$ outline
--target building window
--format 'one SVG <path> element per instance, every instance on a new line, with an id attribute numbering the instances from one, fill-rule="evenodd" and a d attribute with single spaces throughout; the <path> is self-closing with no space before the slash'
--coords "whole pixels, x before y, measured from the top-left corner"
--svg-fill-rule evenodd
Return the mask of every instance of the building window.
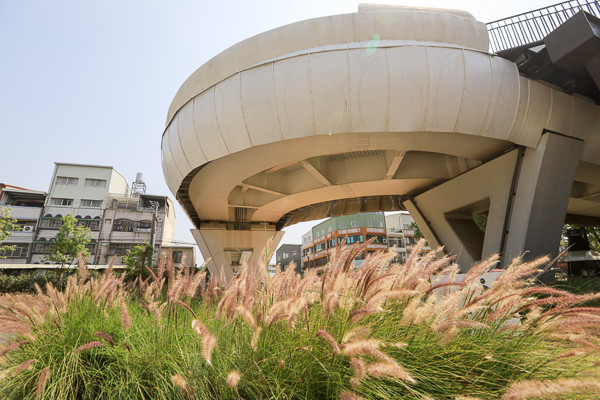
<path id="1" fill-rule="evenodd" d="M 112 231 L 125 232 L 132 232 L 134 231 L 135 223 L 134 221 L 123 219 L 117 219 L 119 220 L 115 220 L 113 224 Z"/>
<path id="2" fill-rule="evenodd" d="M 367 220 L 366 223 L 366 227 L 372 227 L 372 225 L 373 225 L 371 220 Z"/>
<path id="3" fill-rule="evenodd" d="M 53 244 L 52 242 L 36 242 L 33 244 L 33 248 L 32 250 L 33 254 L 49 254 Z"/>
<path id="4" fill-rule="evenodd" d="M 45 229 L 59 229 L 63 224 L 62 218 L 54 218 L 44 217 L 40 219 L 40 228 Z"/>
<path id="5" fill-rule="evenodd" d="M 172 258 L 174 263 L 181 263 L 182 261 L 182 251 L 173 251 L 172 254 Z"/>
<path id="6" fill-rule="evenodd" d="M 51 198 L 50 205 L 57 206 L 72 206 L 73 202 L 73 199 L 61 198 Z"/>
<path id="7" fill-rule="evenodd" d="M 314 252 L 313 249 L 314 251 L 313 247 L 310 247 L 303 250 L 303 256 L 306 256 Z"/>
<path id="8" fill-rule="evenodd" d="M 98 219 L 81 219 L 80 218 L 79 223 L 80 226 L 89 228 L 92 231 L 98 231 L 100 227 L 100 220 Z"/>
<path id="9" fill-rule="evenodd" d="M 336 245 L 336 240 L 334 239 L 330 239 L 328 242 L 328 246 L 329 248 L 337 246 Z"/>
<path id="10" fill-rule="evenodd" d="M 27 256 L 27 252 L 29 245 L 27 244 L 16 244 L 14 249 L 12 250 L 3 250 L 5 251 L 0 250 L 0 256 L 10 259 L 13 258 L 24 258 Z"/>
<path id="11" fill-rule="evenodd" d="M 326 245 L 324 241 L 323 243 L 318 243 L 320 244 L 315 245 L 315 252 L 316 252 L 326 249 Z"/>
<path id="12" fill-rule="evenodd" d="M 351 227 L 355 228 L 358 227 L 358 221 L 351 221 Z"/>
<path id="13" fill-rule="evenodd" d="M 379 227 L 382 228 L 384 227 L 384 223 L 383 221 L 379 221 L 378 224 Z"/>
<path id="14" fill-rule="evenodd" d="M 84 207 L 89 207 L 100 208 L 102 204 L 102 201 L 100 200 L 82 199 L 81 202 L 81 206 Z"/>
<path id="15" fill-rule="evenodd" d="M 94 243 L 89 243 L 85 246 L 88 251 L 91 253 L 89 254 L 96 254 L 96 248 L 97 243 L 93 242 Z"/>
<path id="16" fill-rule="evenodd" d="M 346 229 L 347 227 L 347 223 L 345 222 L 341 222 L 339 225 L 339 229 Z"/>
<path id="17" fill-rule="evenodd" d="M 110 243 L 107 255 L 113 255 L 122 256 L 127 254 L 127 250 L 132 250 L 135 244 L 131 243 Z"/>
<path id="18" fill-rule="evenodd" d="M 56 183 L 58 185 L 71 185 L 76 186 L 78 183 L 78 178 L 74 177 L 57 176 Z"/>
<path id="19" fill-rule="evenodd" d="M 374 238 L 373 242 L 371 243 L 384 243 L 385 236 L 379 235 L 367 235 L 366 239 L 369 240 Z"/>
<path id="20" fill-rule="evenodd" d="M 86 178 L 85 181 L 85 186 L 88 187 L 102 187 L 102 188 L 106 187 L 106 180 L 102 179 L 98 179 Z"/>
<path id="21" fill-rule="evenodd" d="M 352 235 L 354 236 L 350 236 L 346 237 L 346 243 L 347 245 L 357 243 L 362 243 L 363 241 L 363 236 L 361 235 Z"/>
<path id="22" fill-rule="evenodd" d="M 410 229 L 410 225 L 408 224 L 403 224 L 403 229 Z"/>

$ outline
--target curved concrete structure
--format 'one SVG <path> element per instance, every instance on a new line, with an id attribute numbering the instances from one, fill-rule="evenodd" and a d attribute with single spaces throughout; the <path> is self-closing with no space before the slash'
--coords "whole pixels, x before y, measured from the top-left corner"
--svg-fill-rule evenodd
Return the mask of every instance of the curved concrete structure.
<path id="1" fill-rule="evenodd" d="M 193 232 L 206 259 L 211 258 L 210 269 L 223 265 L 228 277 L 239 262 L 256 256 L 264 247 L 265 235 L 280 240 L 282 227 L 300 221 L 356 212 L 408 208 L 431 241 L 459 254 L 459 262 L 466 265 L 496 251 L 514 255 L 531 247 L 529 227 L 537 225 L 535 213 L 550 191 L 559 188 L 550 207 L 562 226 L 565 213 L 579 217 L 600 217 L 600 209 L 593 196 L 600 182 L 600 111 L 591 100 L 570 95 L 520 76 L 516 64 L 488 53 L 488 35 L 485 26 L 466 12 L 386 6 L 360 5 L 359 12 L 298 22 L 257 35 L 229 48 L 195 71 L 179 90 L 170 107 L 162 142 L 162 163 L 167 184 L 198 228 Z M 489 220 L 485 235 L 474 233 L 468 215 L 487 211 Z M 552 177 L 554 184 L 545 188 L 545 178 Z M 522 199 L 514 194 L 521 187 Z M 507 235 L 509 229 L 522 235 Z M 555 225 L 541 229 L 556 231 Z"/>

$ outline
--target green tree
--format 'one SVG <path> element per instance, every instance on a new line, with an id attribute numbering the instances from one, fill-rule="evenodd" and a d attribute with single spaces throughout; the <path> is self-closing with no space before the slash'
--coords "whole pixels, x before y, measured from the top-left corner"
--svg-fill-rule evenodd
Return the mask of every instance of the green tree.
<path id="1" fill-rule="evenodd" d="M 13 231 L 17 231 L 20 230 L 17 224 L 16 225 L 17 220 L 13 218 L 10 218 L 10 213 L 11 209 L 6 207 L 1 207 L 0 210 L 0 259 L 4 258 L 3 253 L 14 250 L 15 246 L 2 245 L 5 239 L 11 236 Z"/>
<path id="2" fill-rule="evenodd" d="M 151 244 L 147 243 L 137 245 L 131 250 L 127 250 L 127 254 L 122 258 L 126 266 L 126 271 L 125 280 L 127 281 L 134 280 L 137 276 L 145 280 L 150 274 L 147 268 L 152 268 L 154 250 Z"/>
<path id="3" fill-rule="evenodd" d="M 414 230 L 413 238 L 416 240 L 419 240 L 425 237 L 423 235 L 422 233 L 415 222 L 414 221 L 410 223 L 409 228 Z"/>
<path id="4" fill-rule="evenodd" d="M 56 236 L 56 240 L 50 251 L 50 253 L 44 260 L 63 265 L 72 265 L 77 259 L 79 252 L 83 258 L 87 258 L 91 254 L 86 246 L 90 243 L 91 237 L 90 229 L 79 225 L 77 219 L 70 215 L 65 215 L 62 219 L 62 224 Z"/>
<path id="5" fill-rule="evenodd" d="M 565 224 L 563 227 L 562 238 L 562 244 L 567 246 L 568 244 L 567 232 L 572 229 L 580 229 L 587 234 L 588 241 L 592 250 L 600 251 L 600 227 L 576 225 Z"/>

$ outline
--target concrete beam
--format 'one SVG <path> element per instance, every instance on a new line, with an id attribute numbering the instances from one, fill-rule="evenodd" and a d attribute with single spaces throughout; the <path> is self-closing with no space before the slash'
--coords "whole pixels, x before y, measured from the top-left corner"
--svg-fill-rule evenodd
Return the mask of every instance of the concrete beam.
<path id="1" fill-rule="evenodd" d="M 332 183 L 320 172 L 309 162 L 307 160 L 303 160 L 299 162 L 306 170 L 308 172 L 319 181 L 326 186 L 332 186 Z"/>
<path id="2" fill-rule="evenodd" d="M 395 154 L 393 159 L 389 167 L 385 176 L 385 180 L 389 180 L 392 179 L 403 159 L 406 154 L 406 152 L 404 151 L 400 151 Z"/>
<path id="3" fill-rule="evenodd" d="M 286 195 L 285 194 L 277 191 L 262 187 L 245 183 L 241 183 L 243 193 L 249 189 L 251 189 L 278 196 L 282 197 Z"/>

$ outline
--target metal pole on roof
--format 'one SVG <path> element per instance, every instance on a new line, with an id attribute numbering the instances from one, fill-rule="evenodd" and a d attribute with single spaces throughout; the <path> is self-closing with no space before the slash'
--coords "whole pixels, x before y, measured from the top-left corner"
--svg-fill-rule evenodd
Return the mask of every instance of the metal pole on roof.
<path id="1" fill-rule="evenodd" d="M 155 249 L 155 241 L 156 225 L 157 219 L 159 202 L 152 201 L 151 203 L 153 207 L 153 214 L 151 228 L 150 239 L 150 243 L 154 253 Z"/>

